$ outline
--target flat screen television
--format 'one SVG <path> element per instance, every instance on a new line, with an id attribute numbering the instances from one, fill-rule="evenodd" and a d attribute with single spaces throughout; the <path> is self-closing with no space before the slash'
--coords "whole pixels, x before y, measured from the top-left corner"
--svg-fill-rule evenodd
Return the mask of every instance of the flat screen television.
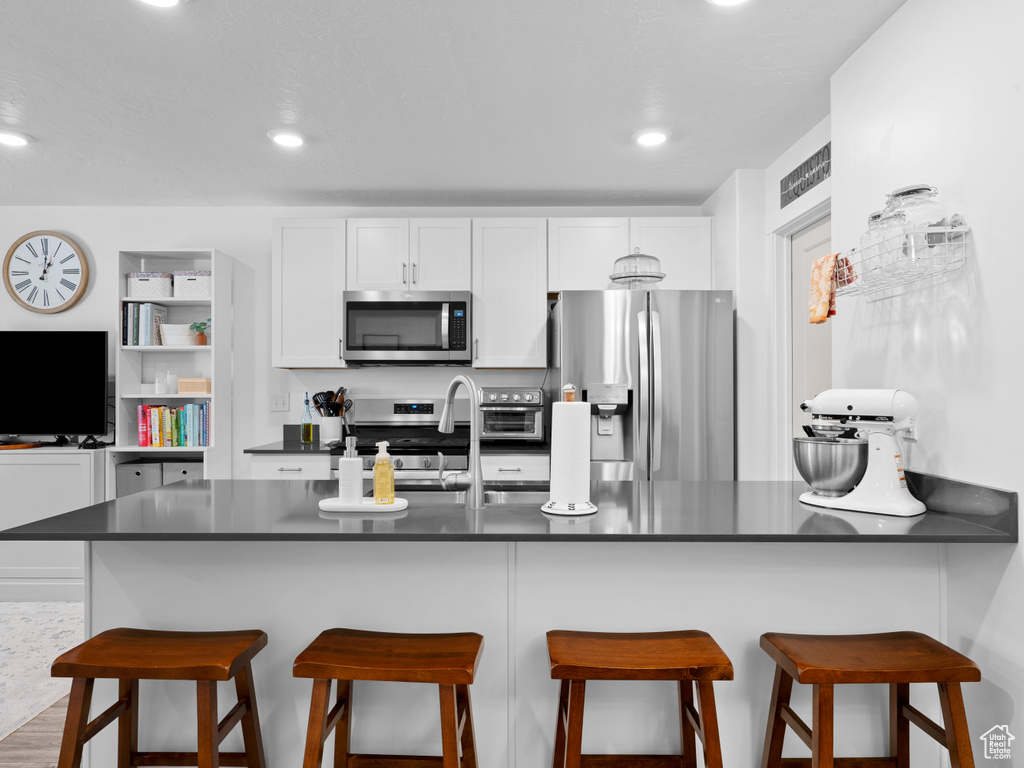
<path id="1" fill-rule="evenodd" d="M 0 372 L 0 441 L 10 442 L 10 436 L 104 436 L 108 431 L 108 332 L 90 330 L 68 331 L 0 331 L 0 353 L 4 362 Z"/>

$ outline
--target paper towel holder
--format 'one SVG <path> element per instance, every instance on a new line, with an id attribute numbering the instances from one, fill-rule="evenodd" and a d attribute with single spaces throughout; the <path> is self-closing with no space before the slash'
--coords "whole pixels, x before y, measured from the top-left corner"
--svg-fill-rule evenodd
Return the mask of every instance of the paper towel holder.
<path id="1" fill-rule="evenodd" d="M 589 501 L 575 502 L 556 502 L 552 500 L 543 505 L 540 509 L 543 513 L 567 516 L 576 516 L 593 514 L 598 511 L 598 507 Z"/>

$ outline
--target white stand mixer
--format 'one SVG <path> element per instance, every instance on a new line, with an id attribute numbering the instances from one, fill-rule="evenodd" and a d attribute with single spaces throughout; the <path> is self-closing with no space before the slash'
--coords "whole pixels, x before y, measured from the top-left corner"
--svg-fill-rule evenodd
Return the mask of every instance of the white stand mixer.
<path id="1" fill-rule="evenodd" d="M 918 408 L 917 400 L 908 393 L 893 389 L 834 389 L 825 391 L 799 406 L 811 414 L 811 428 L 820 436 L 834 436 L 855 428 L 858 438 L 868 440 L 868 463 L 863 477 L 849 493 L 839 496 L 823 496 L 811 490 L 798 497 L 801 502 L 816 506 L 904 517 L 919 515 L 926 511 L 925 505 L 909 493 L 904 473 L 903 454 L 899 441 L 900 432 L 913 436 Z"/>

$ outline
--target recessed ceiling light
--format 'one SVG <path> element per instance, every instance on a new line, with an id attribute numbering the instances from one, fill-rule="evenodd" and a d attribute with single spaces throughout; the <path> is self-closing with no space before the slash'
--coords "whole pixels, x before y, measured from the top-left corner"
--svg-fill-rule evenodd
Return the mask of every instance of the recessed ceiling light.
<path id="1" fill-rule="evenodd" d="M 29 142 L 29 137 L 23 134 L 12 131 L 4 130 L 0 132 L 0 144 L 15 147 L 21 147 L 27 145 Z"/>
<path id="2" fill-rule="evenodd" d="M 275 142 L 281 146 L 290 147 L 299 147 L 305 142 L 302 136 L 292 131 L 283 129 L 269 131 L 267 135 Z"/>
<path id="3" fill-rule="evenodd" d="M 712 4 L 722 6 L 732 6 L 739 5 L 747 1 L 745 0 L 708 0 L 706 1 Z"/>
<path id="4" fill-rule="evenodd" d="M 652 129 L 645 129 L 634 134 L 633 137 L 636 142 L 642 146 L 647 147 L 655 147 L 665 143 L 669 135 L 667 131 Z"/>
<path id="5" fill-rule="evenodd" d="M 144 3 L 152 6 L 164 8 L 174 7 L 189 0 L 140 0 Z"/>

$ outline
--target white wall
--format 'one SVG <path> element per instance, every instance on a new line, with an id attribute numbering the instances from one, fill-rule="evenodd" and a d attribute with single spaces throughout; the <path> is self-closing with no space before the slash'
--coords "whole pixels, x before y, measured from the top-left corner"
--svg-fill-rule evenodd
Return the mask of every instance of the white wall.
<path id="1" fill-rule="evenodd" d="M 907 292 L 900 298 L 872 302 L 841 298 L 835 320 L 833 377 L 837 386 L 898 387 L 913 393 L 922 404 L 918 442 L 909 452 L 910 468 L 1019 491 L 1024 451 L 1021 440 L 1024 412 L 1018 406 L 1023 373 L 1021 291 L 1024 275 L 1018 225 L 1024 201 L 1019 182 L 1024 164 L 1024 48 L 1020 44 L 1024 7 L 1018 0 L 991 0 L 966 6 L 955 0 L 910 0 L 837 71 L 832 79 L 833 240 L 838 251 L 856 245 L 868 212 L 881 206 L 885 192 L 919 181 L 935 185 L 950 212 L 960 212 L 973 229 L 974 247 L 970 264 L 952 281 Z M 984 682 L 966 686 L 967 710 L 976 752 L 980 755 L 979 735 L 996 725 L 1006 725 L 1017 738 L 1015 750 L 1024 753 L 1024 641 L 1024 559 L 1019 547 L 972 547 L 948 544 L 948 640 L 980 664 Z"/>
<path id="2" fill-rule="evenodd" d="M 768 275 L 769 263 L 764 257 L 764 172 L 756 170 L 736 170 L 701 206 L 702 213 L 715 217 L 715 231 L 713 251 L 713 288 L 733 291 L 735 312 L 736 444 L 737 480 L 771 480 L 771 432 L 768 379 L 771 369 Z"/>
<path id="3" fill-rule="evenodd" d="M 383 393 L 442 395 L 454 372 L 448 368 L 415 368 L 414 384 L 410 384 L 409 369 L 366 368 L 341 371 L 286 371 L 270 367 L 270 272 L 272 219 L 277 218 L 412 216 L 675 216 L 702 215 L 698 207 L 676 207 L 554 208 L 410 208 L 128 207 L 0 207 L 0 253 L 29 231 L 51 229 L 70 234 L 83 247 L 91 263 L 90 285 L 83 299 L 70 310 L 54 315 L 39 315 L 20 308 L 4 292 L 0 294 L 0 329 L 60 329 L 89 328 L 116 331 L 119 320 L 117 252 L 124 249 L 217 248 L 235 258 L 232 462 L 233 477 L 249 477 L 249 460 L 243 449 L 281 439 L 281 424 L 299 421 L 302 393 L 345 385 L 352 394 Z M 479 384 L 540 384 L 545 372 L 535 371 L 475 371 L 471 373 Z M 291 412 L 269 412 L 269 395 L 282 392 L 291 393 Z M 114 357 L 111 352 L 110 365 L 113 376 Z"/>

